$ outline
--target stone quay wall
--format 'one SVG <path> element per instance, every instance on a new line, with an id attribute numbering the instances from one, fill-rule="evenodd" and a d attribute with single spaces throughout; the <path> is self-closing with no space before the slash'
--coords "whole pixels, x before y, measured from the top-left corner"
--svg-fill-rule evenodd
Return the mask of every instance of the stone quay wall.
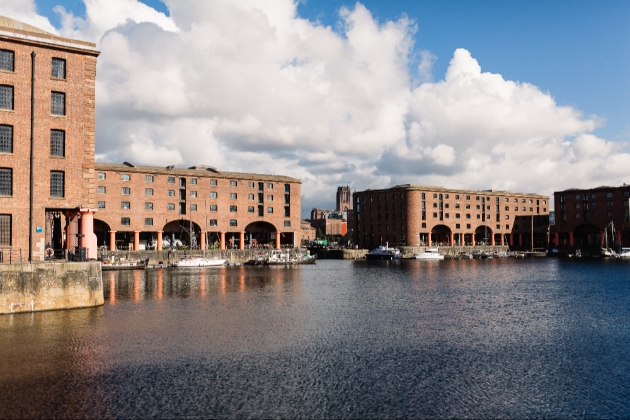
<path id="1" fill-rule="evenodd" d="M 311 248 L 311 254 L 316 254 L 321 259 L 364 259 L 366 254 L 371 250 L 365 249 L 339 249 Z M 482 251 L 485 252 L 508 252 L 509 246 L 449 246 L 447 247 L 439 247 L 439 253 L 446 256 L 455 256 L 462 252 Z M 399 247 L 400 251 L 404 258 L 413 258 L 414 253 L 424 252 L 427 247 Z"/>
<path id="2" fill-rule="evenodd" d="M 177 263 L 182 257 L 203 257 L 221 259 L 226 259 L 228 263 L 243 263 L 252 259 L 261 254 L 263 255 L 269 253 L 273 249 L 246 249 L 242 250 L 236 249 L 227 249 L 225 250 L 190 250 L 167 250 L 125 251 L 121 250 L 113 251 L 98 251 L 98 259 L 100 260 L 114 256 L 118 258 L 132 259 L 139 259 L 143 260 L 149 258 L 149 265 L 165 264 L 165 265 Z M 293 254 L 303 254 L 309 251 L 301 248 L 288 248 L 281 251 Z"/>
<path id="3" fill-rule="evenodd" d="M 104 304 L 104 296 L 100 262 L 64 262 L 0 264 L 0 314 L 5 314 L 51 310 L 81 308 L 99 306 Z"/>

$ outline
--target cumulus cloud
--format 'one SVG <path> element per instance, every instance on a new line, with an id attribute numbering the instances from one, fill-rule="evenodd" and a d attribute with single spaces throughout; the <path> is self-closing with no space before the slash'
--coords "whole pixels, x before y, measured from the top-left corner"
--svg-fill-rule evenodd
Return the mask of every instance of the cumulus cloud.
<path id="1" fill-rule="evenodd" d="M 466 49 L 455 50 L 444 78 L 434 82 L 433 65 L 438 58 L 429 51 L 414 52 L 415 22 L 404 15 L 396 21 L 377 22 L 362 3 L 340 10 L 338 27 L 332 28 L 300 18 L 294 0 L 166 0 L 168 17 L 135 0 L 85 0 L 86 16 L 78 17 L 57 8 L 63 20 L 59 34 L 96 41 L 101 52 L 97 70 L 97 158 L 108 161 L 133 161 L 144 164 L 209 164 L 224 170 L 285 174 L 303 179 L 303 208 L 333 205 L 335 188 L 343 183 L 358 189 L 386 187 L 398 183 L 421 183 L 466 188 L 487 188 L 546 193 L 574 186 L 623 183 L 630 161 L 626 144 L 609 142 L 592 134 L 602 119 L 585 116 L 576 108 L 558 105 L 551 95 L 530 84 L 505 80 L 500 74 L 487 73 Z M 39 21 L 32 0 L 13 0 L 7 4 L 27 22 Z M 412 66 L 411 57 L 420 57 L 420 64 Z"/>

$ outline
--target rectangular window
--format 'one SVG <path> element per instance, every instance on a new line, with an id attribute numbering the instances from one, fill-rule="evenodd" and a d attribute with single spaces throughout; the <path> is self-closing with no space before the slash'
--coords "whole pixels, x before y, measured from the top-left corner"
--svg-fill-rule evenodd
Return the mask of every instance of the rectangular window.
<path id="1" fill-rule="evenodd" d="M 229 209 L 230 212 L 237 212 L 237 206 L 230 206 Z"/>
<path id="2" fill-rule="evenodd" d="M 145 225 L 148 226 L 153 226 L 153 218 L 145 218 Z"/>
<path id="3" fill-rule="evenodd" d="M 253 188 L 255 187 L 255 183 L 253 182 L 248 182 L 248 188 Z"/>
<path id="4" fill-rule="evenodd" d="M 192 204 L 190 205 L 191 211 L 197 211 L 197 204 Z"/>
<path id="5" fill-rule="evenodd" d="M 153 210 L 154 207 L 152 202 L 145 202 L 145 210 Z"/>
<path id="6" fill-rule="evenodd" d="M 284 208 L 284 217 L 290 217 L 290 207 L 286 206 Z"/>
<path id="7" fill-rule="evenodd" d="M 130 188 L 128 187 L 124 187 L 122 188 L 121 189 L 121 194 L 124 195 L 130 195 Z"/>
<path id="8" fill-rule="evenodd" d="M 174 211 L 175 209 L 175 204 L 173 203 L 168 203 L 167 208 L 170 211 Z"/>
<path id="9" fill-rule="evenodd" d="M 167 196 L 171 197 L 175 197 L 175 190 L 168 190 L 167 192 Z"/>
<path id="10" fill-rule="evenodd" d="M 264 214 L 264 207 L 261 205 L 259 205 L 258 208 L 258 216 L 263 216 Z"/>
<path id="11" fill-rule="evenodd" d="M 255 198 L 254 194 L 248 194 L 248 200 L 252 200 L 252 202 Z"/>
<path id="12" fill-rule="evenodd" d="M 210 179 L 210 186 L 217 186 L 217 180 L 215 179 Z"/>
<path id="13" fill-rule="evenodd" d="M 121 181 L 130 181 L 130 174 L 121 174 Z"/>
<path id="14" fill-rule="evenodd" d="M 179 181 L 180 181 L 179 183 L 180 187 L 184 187 L 185 189 L 186 185 L 186 179 L 184 178 L 180 178 Z"/>
<path id="15" fill-rule="evenodd" d="M 210 205 L 210 212 L 217 212 L 217 205 Z"/>
<path id="16" fill-rule="evenodd" d="M 121 225 L 125 226 L 129 226 L 130 224 L 130 218 L 126 217 L 122 217 L 124 218 L 121 218 Z"/>
<path id="17" fill-rule="evenodd" d="M 105 180 L 106 178 L 106 173 L 102 172 L 98 172 L 97 179 L 100 180 Z"/>
<path id="18" fill-rule="evenodd" d="M 65 132 L 62 130 L 51 130 L 50 141 L 50 156 L 65 157 Z"/>
<path id="19" fill-rule="evenodd" d="M 238 183 L 236 180 L 231 180 L 230 183 L 230 187 L 237 187 Z"/>
<path id="20" fill-rule="evenodd" d="M 129 210 L 130 208 L 130 202 L 121 202 L 121 209 L 125 210 Z"/>
<path id="21" fill-rule="evenodd" d="M 258 203 L 263 203 L 264 201 L 264 194 L 262 193 L 258 193 Z"/>
<path id="22" fill-rule="evenodd" d="M 14 51 L 2 49 L 0 49 L 0 70 L 2 70 L 12 72 L 14 71 Z"/>
<path id="23" fill-rule="evenodd" d="M 97 208 L 102 209 L 106 208 L 105 205 L 105 201 L 98 201 L 97 204 Z"/>
<path id="24" fill-rule="evenodd" d="M 217 193 L 215 192 L 210 192 L 210 198 L 217 198 Z"/>
<path id="25" fill-rule="evenodd" d="M 197 191 L 190 191 L 190 197 L 192 198 L 196 198 L 197 196 Z"/>
<path id="26" fill-rule="evenodd" d="M 154 194 L 154 190 L 151 188 L 145 188 L 145 196 L 153 196 Z"/>
<path id="27" fill-rule="evenodd" d="M 14 87 L 7 85 L 0 85 L 0 109 L 13 110 L 14 108 Z"/>
<path id="28" fill-rule="evenodd" d="M 167 183 L 172 184 L 176 183 L 175 182 L 175 177 L 168 177 L 167 179 Z"/>
<path id="29" fill-rule="evenodd" d="M 273 201 L 273 195 L 267 195 L 267 200 L 269 201 Z"/>
<path id="30" fill-rule="evenodd" d="M 250 213 L 254 213 L 255 211 L 255 210 L 254 206 L 248 206 L 248 212 Z"/>
<path id="31" fill-rule="evenodd" d="M 104 186 L 98 186 L 97 191 L 98 194 L 105 194 L 106 192 L 106 187 Z"/>
<path id="32" fill-rule="evenodd" d="M 267 207 L 267 213 L 273 213 L 273 207 Z"/>
<path id="33" fill-rule="evenodd" d="M 237 193 L 230 193 L 230 199 L 237 199 Z"/>
<path id="34" fill-rule="evenodd" d="M 64 175 L 65 175 L 63 171 L 50 171 L 50 197 L 56 197 L 63 198 L 65 195 L 65 190 Z"/>
<path id="35" fill-rule="evenodd" d="M 273 189 L 273 183 L 267 183 L 267 188 L 269 189 Z"/>
<path id="36" fill-rule="evenodd" d="M 215 228 L 218 224 L 218 223 L 217 219 L 210 219 L 209 222 L 209 226 L 215 226 Z"/>
<path id="37" fill-rule="evenodd" d="M 53 78 L 64 79 L 66 78 L 66 60 L 64 59 L 56 58 L 52 58 L 52 76 Z"/>
<path id="38" fill-rule="evenodd" d="M 611 192 L 610 192 L 606 194 L 606 197 L 609 198 L 613 197 L 613 193 Z"/>
<path id="39" fill-rule="evenodd" d="M 66 97 L 65 93 L 61 92 L 51 92 L 51 115 L 58 115 L 62 116 L 66 115 L 66 100 L 65 102 Z"/>
<path id="40" fill-rule="evenodd" d="M 237 226 L 237 220 L 233 219 L 230 219 L 230 224 L 231 228 L 233 226 Z"/>
<path id="41" fill-rule="evenodd" d="M 291 227 L 291 222 L 287 220 L 285 221 L 284 222 L 284 227 Z"/>
<path id="42" fill-rule="evenodd" d="M 12 215 L 6 214 L 0 214 L 0 246 L 12 246 Z"/>
<path id="43" fill-rule="evenodd" d="M 456 224 L 456 229 L 460 229 L 460 224 Z"/>
<path id="44" fill-rule="evenodd" d="M 264 189 L 264 184 L 263 182 L 259 182 L 258 185 L 258 189 L 259 191 L 263 191 Z"/>
<path id="45" fill-rule="evenodd" d="M 0 153 L 13 153 L 13 126 L 9 125 L 0 125 Z"/>
<path id="46" fill-rule="evenodd" d="M 285 193 L 290 193 L 290 184 L 284 184 Z M 357 200 L 358 202 L 358 197 Z"/>
<path id="47" fill-rule="evenodd" d="M 197 183 L 197 178 L 191 178 L 190 180 L 190 184 L 192 185 L 196 185 Z"/>
<path id="48" fill-rule="evenodd" d="M 145 182 L 152 183 L 154 182 L 154 176 L 152 175 L 145 175 Z"/>

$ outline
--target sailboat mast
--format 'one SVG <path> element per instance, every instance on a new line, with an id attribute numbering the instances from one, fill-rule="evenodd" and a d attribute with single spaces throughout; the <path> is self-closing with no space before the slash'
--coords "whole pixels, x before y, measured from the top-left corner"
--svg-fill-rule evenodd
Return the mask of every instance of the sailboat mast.
<path id="1" fill-rule="evenodd" d="M 534 234 L 533 215 L 531 215 L 531 252 L 534 252 Z"/>

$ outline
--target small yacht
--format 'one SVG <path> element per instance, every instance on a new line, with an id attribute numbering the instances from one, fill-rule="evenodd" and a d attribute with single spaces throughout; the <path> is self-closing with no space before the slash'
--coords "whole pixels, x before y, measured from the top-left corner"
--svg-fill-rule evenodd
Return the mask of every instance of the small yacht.
<path id="1" fill-rule="evenodd" d="M 178 267 L 201 267 L 216 266 L 220 266 L 225 265 L 226 259 L 214 259 L 199 257 L 190 257 L 188 258 L 184 257 L 175 265 Z"/>
<path id="2" fill-rule="evenodd" d="M 398 260 L 402 259 L 402 255 L 399 249 L 393 248 L 388 247 L 388 243 L 384 246 L 380 246 L 377 248 L 373 249 L 370 253 L 366 254 L 366 259 L 373 260 Z"/>
<path id="3" fill-rule="evenodd" d="M 618 255 L 619 258 L 630 258 L 630 248 L 622 248 L 620 253 Z"/>
<path id="4" fill-rule="evenodd" d="M 415 253 L 414 256 L 415 259 L 436 260 L 443 260 L 445 255 L 441 255 L 438 248 L 426 248 L 424 252 L 420 253 Z"/>

